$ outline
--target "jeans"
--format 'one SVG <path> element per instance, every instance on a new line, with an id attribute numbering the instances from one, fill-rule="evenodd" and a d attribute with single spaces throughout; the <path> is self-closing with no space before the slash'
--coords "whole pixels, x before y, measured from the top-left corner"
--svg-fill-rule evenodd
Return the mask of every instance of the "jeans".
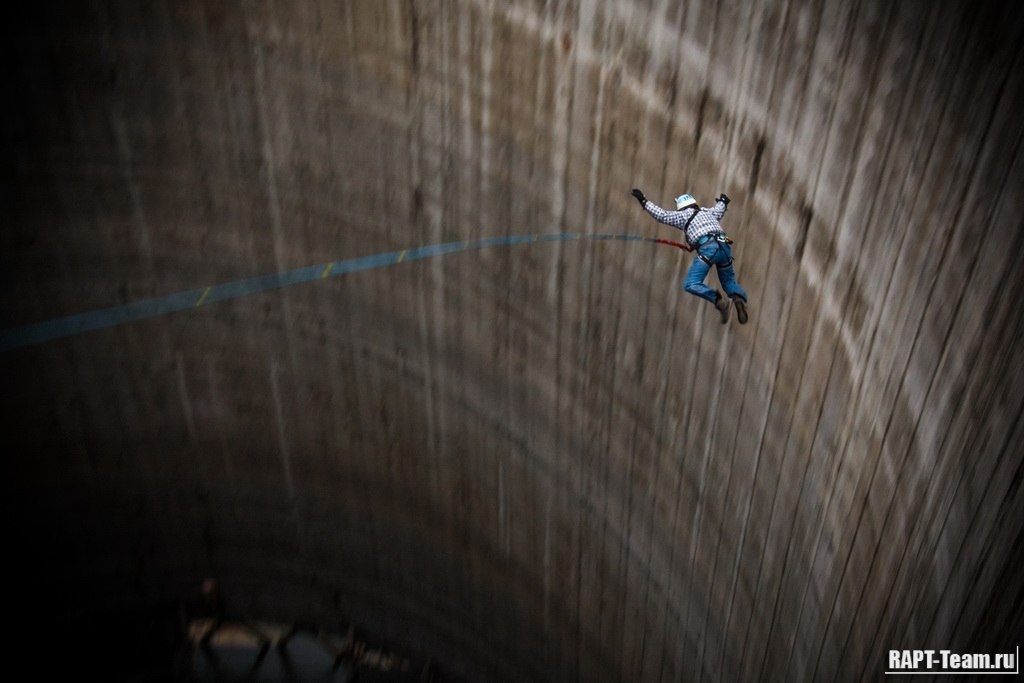
<path id="1" fill-rule="evenodd" d="M 747 302 L 747 294 L 737 281 L 732 264 L 732 255 L 730 245 L 712 240 L 698 249 L 698 253 L 717 267 L 719 281 L 728 296 L 738 296 Z M 699 257 L 695 258 L 684 279 L 683 288 L 687 292 L 705 299 L 713 303 L 717 302 L 717 292 L 703 283 L 711 266 Z"/>

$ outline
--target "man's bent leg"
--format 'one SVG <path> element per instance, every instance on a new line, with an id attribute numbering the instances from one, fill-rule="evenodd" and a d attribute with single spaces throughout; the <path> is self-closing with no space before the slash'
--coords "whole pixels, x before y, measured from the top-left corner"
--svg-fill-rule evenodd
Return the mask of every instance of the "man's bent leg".
<path id="1" fill-rule="evenodd" d="M 735 275 L 734 267 L 731 264 L 726 266 L 718 265 L 718 276 L 723 288 L 728 296 L 732 298 L 740 297 L 745 303 L 747 300 L 747 294 L 737 281 Z"/>
<path id="2" fill-rule="evenodd" d="M 718 265 L 718 275 L 723 288 L 728 296 L 734 301 L 737 312 L 737 319 L 742 324 L 746 324 L 748 317 L 748 313 L 746 307 L 747 295 L 744 289 L 740 286 L 736 280 L 734 270 L 731 264 L 727 265 Z"/>
<path id="3" fill-rule="evenodd" d="M 718 300 L 718 295 L 717 291 L 705 285 L 704 281 L 709 270 L 710 266 L 698 257 L 695 258 L 688 271 L 685 278 L 683 287 L 685 291 L 705 299 L 714 304 Z"/>

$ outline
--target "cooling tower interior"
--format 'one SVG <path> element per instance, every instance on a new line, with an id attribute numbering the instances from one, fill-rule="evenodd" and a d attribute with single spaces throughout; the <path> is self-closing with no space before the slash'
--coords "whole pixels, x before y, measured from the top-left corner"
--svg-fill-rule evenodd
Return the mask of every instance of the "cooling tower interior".
<path id="1" fill-rule="evenodd" d="M 0 283 L 0 364 L 12 623 L 21 625 L 12 645 L 44 671 L 168 672 L 167 643 L 214 581 L 221 616 L 235 623 L 312 624 L 327 630 L 357 629 L 368 641 L 432 664 L 438 681 L 841 681 L 885 679 L 892 649 L 1013 654 L 1024 632 L 1024 308 L 1024 62 L 1024 15 L 1018 2 L 839 0 L 540 0 L 106 1 L 36 3 L 7 13 Z M 708 207 L 725 192 L 735 273 L 748 295 L 746 325 L 681 288 L 695 254 L 654 240 L 684 238 L 640 208 L 631 189 L 669 210 L 682 192 Z"/>

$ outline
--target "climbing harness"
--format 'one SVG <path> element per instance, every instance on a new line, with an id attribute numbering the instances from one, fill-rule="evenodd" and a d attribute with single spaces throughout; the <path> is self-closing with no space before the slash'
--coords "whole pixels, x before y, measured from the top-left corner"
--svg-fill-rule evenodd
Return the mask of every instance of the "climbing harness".
<path id="1" fill-rule="evenodd" d="M 731 244 L 734 242 L 723 232 L 716 233 L 712 233 L 701 236 L 696 242 L 696 246 L 699 247 L 704 245 L 713 240 L 725 244 Z"/>
<path id="2" fill-rule="evenodd" d="M 699 259 L 709 266 L 714 265 L 713 257 L 717 257 L 718 252 L 721 248 L 721 244 L 731 244 L 734 242 L 723 232 L 704 235 L 697 240 L 696 245 L 697 249 L 713 241 L 716 242 L 716 250 L 711 259 L 699 251 L 697 255 Z M 721 267 L 727 267 L 731 265 L 734 259 L 730 256 L 729 260 Z"/>

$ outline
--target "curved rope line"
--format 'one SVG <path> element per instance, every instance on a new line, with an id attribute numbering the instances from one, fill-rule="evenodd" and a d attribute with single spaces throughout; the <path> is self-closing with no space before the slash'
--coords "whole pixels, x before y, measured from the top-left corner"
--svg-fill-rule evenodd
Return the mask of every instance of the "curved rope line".
<path id="1" fill-rule="evenodd" d="M 250 295 L 262 293 L 287 286 L 439 256 L 477 249 L 535 243 L 580 240 L 646 241 L 686 248 L 679 243 L 644 236 L 621 234 L 552 233 L 554 234 L 510 235 L 430 245 L 304 267 L 283 272 L 238 280 L 103 309 L 99 309 L 48 320 L 0 331 L 0 352 L 12 350 L 76 335 Z"/>

